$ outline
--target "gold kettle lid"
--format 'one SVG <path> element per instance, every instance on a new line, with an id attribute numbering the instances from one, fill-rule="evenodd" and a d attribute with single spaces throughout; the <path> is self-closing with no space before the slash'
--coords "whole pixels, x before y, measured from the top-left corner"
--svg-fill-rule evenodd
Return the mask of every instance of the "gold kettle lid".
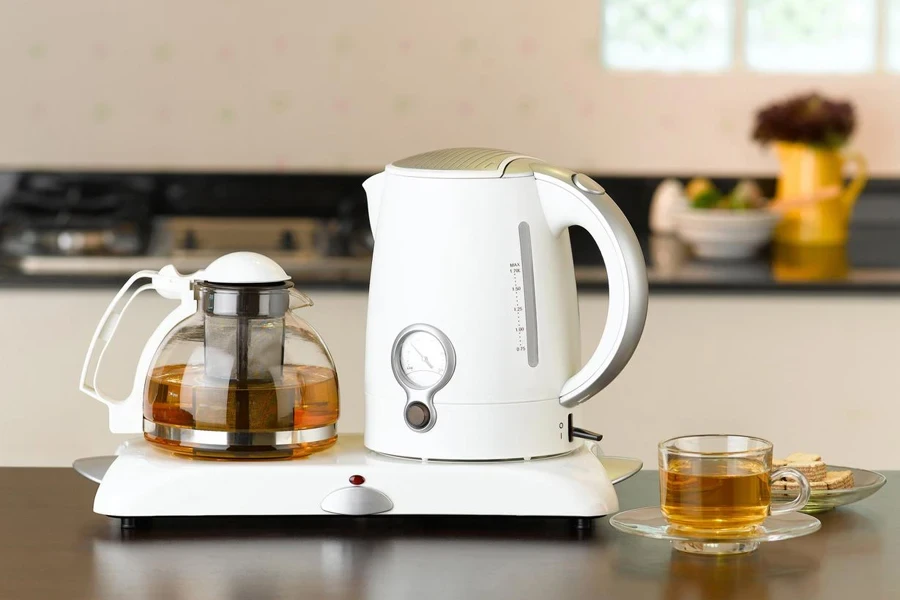
<path id="1" fill-rule="evenodd" d="M 501 177 L 505 175 L 525 175 L 532 174 L 531 164 L 539 160 L 524 154 L 503 150 L 472 147 L 443 149 L 422 153 L 393 162 L 387 167 L 392 171 L 398 169 L 411 170 L 446 171 L 462 172 L 466 171 L 479 173 L 474 177 Z M 464 173 L 458 173 L 458 176 L 464 177 Z"/>

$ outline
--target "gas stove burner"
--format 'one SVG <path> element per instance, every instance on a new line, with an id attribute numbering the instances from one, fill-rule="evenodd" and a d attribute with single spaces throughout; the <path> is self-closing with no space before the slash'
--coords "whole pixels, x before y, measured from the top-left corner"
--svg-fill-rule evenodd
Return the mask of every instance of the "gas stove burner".
<path id="1" fill-rule="evenodd" d="M 238 250 L 253 251 L 269 255 L 295 273 L 328 281 L 368 281 L 373 242 L 357 180 L 322 176 L 280 176 L 200 174 L 89 174 L 17 173 L 12 177 L 0 178 L 0 260 L 30 275 L 125 276 L 140 269 L 157 269 L 170 262 L 183 271 L 199 270 L 219 255 Z"/>
<path id="2" fill-rule="evenodd" d="M 0 247 L 5 253 L 17 256 L 34 255 L 133 255 L 142 252 L 146 246 L 150 231 L 150 202 L 154 187 L 152 178 L 137 176 L 71 175 L 34 174 L 22 177 L 17 186 L 11 191 L 0 209 Z"/>

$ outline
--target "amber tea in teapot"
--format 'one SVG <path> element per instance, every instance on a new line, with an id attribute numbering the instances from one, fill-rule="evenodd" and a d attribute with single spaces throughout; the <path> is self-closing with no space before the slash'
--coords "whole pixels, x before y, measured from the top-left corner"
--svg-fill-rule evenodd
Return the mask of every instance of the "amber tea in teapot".
<path id="1" fill-rule="evenodd" d="M 332 368 L 315 366 L 285 366 L 280 382 L 250 381 L 242 383 L 232 380 L 220 383 L 204 381 L 204 367 L 179 364 L 155 368 L 148 378 L 144 417 L 158 426 L 178 428 L 256 433 L 274 431 L 288 431 L 322 427 L 336 422 L 339 414 L 339 398 L 336 374 Z M 238 458 L 287 457 L 299 457 L 333 446 L 337 435 L 321 441 L 301 442 L 298 447 L 283 450 L 258 448 L 249 453 L 238 448 L 211 453 L 145 432 L 148 441 L 161 444 L 174 451 L 198 456 L 221 457 L 226 453 L 228 457 Z"/>

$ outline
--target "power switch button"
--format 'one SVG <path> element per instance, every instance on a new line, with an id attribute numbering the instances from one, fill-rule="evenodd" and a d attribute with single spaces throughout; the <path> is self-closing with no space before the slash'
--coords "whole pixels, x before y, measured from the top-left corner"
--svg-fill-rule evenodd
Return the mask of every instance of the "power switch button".
<path id="1" fill-rule="evenodd" d="M 429 423 L 431 419 L 430 411 L 427 405 L 421 402 L 411 402 L 406 409 L 406 420 L 410 427 L 416 430 L 424 429 Z"/>

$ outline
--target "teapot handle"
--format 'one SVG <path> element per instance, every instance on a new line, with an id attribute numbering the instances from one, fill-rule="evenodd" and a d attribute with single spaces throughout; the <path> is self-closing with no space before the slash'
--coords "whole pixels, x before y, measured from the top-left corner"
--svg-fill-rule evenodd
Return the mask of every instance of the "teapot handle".
<path id="1" fill-rule="evenodd" d="M 142 401 L 145 379 L 154 355 L 165 336 L 178 323 L 196 312 L 196 303 L 190 283 L 200 272 L 186 276 L 181 275 L 170 265 L 158 271 L 145 270 L 135 273 L 123 286 L 108 306 L 93 335 L 81 373 L 79 390 L 109 406 L 109 430 L 114 433 L 142 433 Z M 151 289 L 155 290 L 163 297 L 182 300 L 179 306 L 163 320 L 150 337 L 140 356 L 132 389 L 127 397 L 120 399 L 113 398 L 101 390 L 98 383 L 99 370 L 109 344 L 121 320 L 122 315 L 139 293 Z M 132 291 L 132 287 L 140 280 L 150 280 Z"/>
<path id="2" fill-rule="evenodd" d="M 545 216 L 552 232 L 559 236 L 568 226 L 579 225 L 590 233 L 599 247 L 606 267 L 609 287 L 609 308 L 605 327 L 597 347 L 584 367 L 564 383 L 560 393 L 560 403 L 567 408 L 571 408 L 587 400 L 604 388 L 617 376 L 630 359 L 639 341 L 645 324 L 648 302 L 648 288 L 645 261 L 638 241 L 633 230 L 622 212 L 601 187 L 587 176 L 541 163 L 532 164 L 538 186 L 538 191 Z"/>

